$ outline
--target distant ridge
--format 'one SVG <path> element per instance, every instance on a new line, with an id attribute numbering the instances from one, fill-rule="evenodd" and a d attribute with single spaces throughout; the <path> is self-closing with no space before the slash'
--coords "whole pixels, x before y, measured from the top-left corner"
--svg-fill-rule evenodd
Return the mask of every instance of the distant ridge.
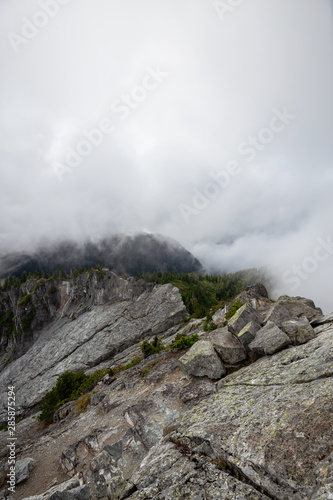
<path id="1" fill-rule="evenodd" d="M 175 240 L 159 235 L 142 233 L 133 236 L 123 235 L 117 235 L 94 242 L 88 241 L 84 243 L 78 243 L 74 241 L 64 241 L 57 244 L 42 247 L 33 252 L 22 252 L 3 256 L 0 261 L 0 277 L 4 278 L 10 275 L 20 275 L 23 271 L 30 272 L 41 271 L 51 273 L 62 268 L 68 273 L 73 269 L 82 267 L 89 268 L 99 264 L 108 268 L 120 275 L 138 276 L 144 273 L 158 271 L 169 271 L 191 273 L 202 273 L 204 269 L 200 262 L 194 256 Z"/>

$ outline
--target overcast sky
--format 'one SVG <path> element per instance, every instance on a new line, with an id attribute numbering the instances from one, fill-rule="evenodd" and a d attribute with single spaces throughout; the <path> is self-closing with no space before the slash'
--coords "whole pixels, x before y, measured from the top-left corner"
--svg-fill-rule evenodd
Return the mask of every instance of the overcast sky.
<path id="1" fill-rule="evenodd" d="M 277 292 L 311 297 L 328 312 L 333 309 L 333 229 L 332 225 L 333 151 L 333 21 L 331 0 L 228 0 L 217 2 L 209 0 L 0 0 L 0 134 L 1 183 L 0 188 L 0 243 L 3 251 L 32 247 L 44 239 L 94 238 L 120 232 L 156 232 L 173 237 L 196 255 L 209 270 L 220 272 L 268 265 L 277 278 Z"/>

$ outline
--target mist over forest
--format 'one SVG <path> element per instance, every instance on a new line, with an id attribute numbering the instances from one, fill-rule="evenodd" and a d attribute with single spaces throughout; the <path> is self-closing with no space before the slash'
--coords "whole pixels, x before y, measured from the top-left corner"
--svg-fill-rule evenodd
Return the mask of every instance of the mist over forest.
<path id="1" fill-rule="evenodd" d="M 249 268 L 268 268 L 275 278 L 274 298 L 282 293 L 312 297 L 325 311 L 331 310 L 333 258 L 332 232 L 333 88 L 333 63 L 332 2 L 328 0 L 255 0 L 240 2 L 181 2 L 177 0 L 112 2 L 108 0 L 53 2 L 53 11 L 47 0 L 3 0 L 0 4 L 1 39 L 0 44 L 0 155 L 1 163 L 0 204 L 0 250 L 2 268 L 17 270 L 24 260 L 32 268 L 43 262 L 49 266 L 66 265 L 67 255 L 90 266 L 98 260 L 121 272 L 126 268 L 130 273 L 165 265 L 165 259 L 177 269 L 199 269 L 198 260 L 207 273 L 235 272 Z M 146 250 L 137 234 L 161 234 L 176 241 L 194 257 L 185 254 L 174 262 L 170 245 L 163 248 L 148 236 Z M 117 248 L 118 234 L 133 242 L 122 247 L 123 261 L 106 259 L 102 241 L 112 241 Z M 139 269 L 131 267 L 130 256 L 135 249 Z"/>

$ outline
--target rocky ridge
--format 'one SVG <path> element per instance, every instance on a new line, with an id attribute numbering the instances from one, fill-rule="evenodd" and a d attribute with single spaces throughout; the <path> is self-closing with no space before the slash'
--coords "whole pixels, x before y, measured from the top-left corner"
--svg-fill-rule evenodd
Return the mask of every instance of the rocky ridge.
<path id="1" fill-rule="evenodd" d="M 19 459 L 32 458 L 36 465 L 29 479 L 17 487 L 17 500 L 96 499 L 231 499 L 326 500 L 333 497 L 333 315 L 324 316 L 310 299 L 282 296 L 277 302 L 270 301 L 266 291 L 261 285 L 250 287 L 239 296 L 244 304 L 228 321 L 225 316 L 230 305 L 216 312 L 213 317 L 218 329 L 204 332 L 204 320 L 181 321 L 186 315 L 178 290 L 169 285 L 147 287 L 112 276 L 114 294 L 109 301 L 95 305 L 96 297 L 88 305 L 74 294 L 69 302 L 64 300 L 63 311 L 68 312 L 49 324 L 26 353 L 4 370 L 1 375 L 4 385 L 13 380 L 17 385 L 22 415 L 31 413 L 43 394 L 53 386 L 58 375 L 67 369 L 92 369 L 126 363 L 139 353 L 142 340 L 158 334 L 165 346 L 170 345 L 177 334 L 198 334 L 199 340 L 189 350 L 164 351 L 113 377 L 106 376 L 92 392 L 86 409 L 81 413 L 75 401 L 58 410 L 54 425 L 43 430 L 33 417 L 27 417 L 17 425 L 17 436 L 24 437 L 17 447 Z M 69 320 L 81 303 L 83 312 L 73 321 Z"/>

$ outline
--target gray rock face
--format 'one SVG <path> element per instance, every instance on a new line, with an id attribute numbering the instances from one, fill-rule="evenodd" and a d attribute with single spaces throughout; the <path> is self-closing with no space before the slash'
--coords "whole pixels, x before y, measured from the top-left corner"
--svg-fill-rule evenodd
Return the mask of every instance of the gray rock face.
<path id="1" fill-rule="evenodd" d="M 181 321 L 187 314 L 178 289 L 170 285 L 155 286 L 152 290 L 146 290 L 137 297 L 133 290 L 131 283 L 117 277 L 118 289 L 115 283 L 112 288 L 114 297 L 109 303 L 94 307 L 91 311 L 85 312 L 74 321 L 70 321 L 66 318 L 59 319 L 43 330 L 35 343 L 24 356 L 15 361 L 0 374 L 1 387 L 14 385 L 20 396 L 16 410 L 18 416 L 38 403 L 46 392 L 54 386 L 58 376 L 67 370 L 77 371 L 95 367 L 107 359 L 111 361 L 113 356 L 131 346 L 151 336 L 162 333 Z M 5 393 L 2 400 L 4 405 L 0 409 L 0 421 L 5 419 L 7 401 Z M 106 299 L 99 297 L 102 302 Z"/>
<path id="2" fill-rule="evenodd" d="M 49 500 L 92 500 L 93 497 L 90 494 L 90 489 L 88 485 L 84 485 L 76 488 L 75 488 L 61 492 L 57 491 L 51 495 Z M 94 497 L 97 498 L 103 498 L 101 497 Z"/>
<path id="3" fill-rule="evenodd" d="M 333 453 L 328 456 L 326 460 L 316 469 L 317 481 L 317 488 L 315 492 L 312 500 L 326 500 L 333 499 Z"/>
<path id="4" fill-rule="evenodd" d="M 286 347 L 291 344 L 291 340 L 288 335 L 281 330 L 273 323 L 270 320 L 265 326 L 258 331 L 255 338 L 249 345 L 249 349 L 253 352 L 262 356 L 265 355 L 271 355 Z"/>
<path id="5" fill-rule="evenodd" d="M 271 305 L 271 302 L 268 297 L 268 293 L 266 288 L 262 284 L 258 283 L 259 284 L 252 285 L 248 287 L 237 296 L 236 301 L 238 297 L 244 304 L 248 302 L 250 303 L 254 310 L 261 309 Z"/>
<path id="6" fill-rule="evenodd" d="M 268 298 L 268 294 L 267 290 L 263 284 L 257 283 L 259 284 L 252 285 L 248 287 L 234 298 L 231 302 L 220 309 L 215 313 L 212 319 L 218 326 L 222 326 L 222 325 L 226 319 L 225 315 L 230 305 L 238 300 L 241 300 L 243 304 L 250 303 L 254 310 L 265 308 L 271 305 L 271 302 Z"/>
<path id="7" fill-rule="evenodd" d="M 75 401 L 71 401 L 67 403 L 66 403 L 56 410 L 54 414 L 53 420 L 54 422 L 58 422 L 66 417 L 75 410 L 76 403 Z"/>
<path id="8" fill-rule="evenodd" d="M 311 325 L 315 327 L 316 326 L 322 325 L 324 324 L 333 323 L 333 313 L 331 313 L 329 314 L 324 316 L 320 315 L 312 320 L 311 321 Z"/>
<path id="9" fill-rule="evenodd" d="M 218 379 L 225 375 L 225 369 L 211 342 L 205 341 L 198 341 L 192 346 L 186 354 L 179 359 L 179 364 L 180 368 L 185 374 L 200 377 L 208 376 L 211 379 Z"/>
<path id="10" fill-rule="evenodd" d="M 129 498 L 134 500 L 159 499 L 170 500 L 174 499 L 199 500 L 218 500 L 222 499 L 239 500 L 264 500 L 268 498 L 260 493 L 254 488 L 245 484 L 210 462 L 200 458 L 199 451 L 196 463 L 182 454 L 182 449 L 171 442 L 167 442 L 158 445 L 152 449 L 132 479 L 137 491 L 129 496 L 119 496 L 114 498 Z M 200 473 L 197 472 L 200 466 Z"/>
<path id="11" fill-rule="evenodd" d="M 236 364 L 246 359 L 246 353 L 244 349 L 243 344 L 226 328 L 215 329 L 209 338 L 222 361 L 228 364 Z"/>
<path id="12" fill-rule="evenodd" d="M 205 380 L 197 379 L 198 380 L 193 380 L 186 386 L 180 391 L 179 397 L 182 402 L 188 405 L 192 405 L 198 403 L 202 398 L 215 393 L 216 391 L 215 383 L 210 382 Z"/>
<path id="13" fill-rule="evenodd" d="M 68 281 L 49 280 L 43 279 L 38 280 L 34 279 L 27 280 L 23 285 L 14 287 L 0 293 L 0 313 L 7 315 L 7 321 L 0 325 L 0 371 L 11 361 L 20 357 L 35 343 L 44 328 L 57 318 L 61 317 L 76 318 L 88 311 L 94 306 L 112 302 L 127 300 L 133 301 L 146 291 L 152 290 L 153 284 L 146 283 L 142 280 L 136 281 L 132 278 L 125 280 L 121 279 L 112 272 L 106 270 L 100 271 L 94 270 L 89 273 L 85 273 Z"/>
<path id="14" fill-rule="evenodd" d="M 294 319 L 298 317 L 305 316 L 309 321 L 317 316 L 322 312 L 319 308 L 315 308 L 313 301 L 300 297 L 295 297 L 281 296 L 275 304 L 271 308 L 265 316 L 264 323 L 271 321 L 277 325 L 277 326 L 281 327 L 282 323 L 291 319 Z"/>
<path id="15" fill-rule="evenodd" d="M 293 345 L 298 345 L 303 344 L 316 337 L 316 335 L 314 330 L 310 324 L 307 318 L 305 316 L 295 320 L 290 320 L 282 323 L 281 329 L 288 335 L 291 340 Z"/>
<path id="16" fill-rule="evenodd" d="M 131 480 L 138 491 L 127 497 L 133 500 L 151 498 L 197 498 L 217 500 L 225 497 L 234 500 L 246 498 L 289 500 L 328 500 L 332 492 L 333 404 L 333 327 L 306 344 L 292 348 L 263 359 L 223 379 L 217 384 L 219 392 L 193 408 L 175 424 L 176 429 L 151 450 Z"/>
<path id="17" fill-rule="evenodd" d="M 28 497 L 26 497 L 22 500 L 49 500 L 52 495 L 57 492 L 69 491 L 75 489 L 79 488 L 81 485 L 80 481 L 77 479 L 70 479 L 70 480 L 52 487 L 44 493 L 40 495 L 36 495 Z"/>
<path id="18" fill-rule="evenodd" d="M 60 485 L 34 500 L 65 499 L 90 499 L 221 500 L 265 499 L 286 500 L 328 500 L 332 494 L 333 448 L 333 324 L 327 321 L 315 327 L 316 336 L 304 344 L 292 346 L 288 335 L 271 322 L 259 331 L 253 329 L 254 342 L 259 340 L 258 353 L 270 355 L 255 361 L 258 356 L 250 352 L 251 364 L 222 379 L 223 363 L 210 341 L 216 337 L 220 345 L 244 350 L 235 336 L 226 329 L 203 333 L 200 319 L 187 325 L 175 325 L 173 315 L 182 310 L 177 298 L 173 301 L 173 287 L 152 287 L 132 298 L 114 298 L 109 303 L 96 306 L 70 322 L 66 316 L 59 321 L 43 346 L 51 345 L 54 367 L 63 367 L 69 358 L 93 372 L 98 361 L 100 367 L 127 363 L 140 353 L 142 339 L 154 335 L 153 331 L 161 331 L 163 343 L 168 346 L 179 332 L 197 333 L 207 340 L 197 342 L 187 353 L 188 359 L 179 352 L 165 351 L 143 360 L 137 365 L 99 383 L 84 413 L 70 415 L 43 431 L 32 417 L 17 424 L 17 457 L 30 455 L 38 464 L 28 483 L 30 491 L 39 492 L 52 486 L 59 471 L 59 457 L 64 472 L 81 480 L 67 488 Z M 35 365 L 33 370 L 27 365 L 19 367 L 33 385 L 32 373 L 36 373 L 35 391 L 43 377 L 49 375 L 53 367 L 39 358 L 40 372 L 36 371 L 37 362 L 31 357 L 25 360 Z M 57 340 L 74 347 L 64 358 L 57 358 L 56 344 L 51 344 L 56 332 L 66 328 L 67 335 Z M 185 365 L 193 368 L 196 376 L 180 373 L 178 360 L 185 357 Z M 111 359 L 102 361 L 98 341 L 106 351 L 115 348 L 116 352 Z M 310 300 L 296 298 L 303 308 L 309 307 L 319 320 L 319 314 Z M 251 330 L 248 323 L 237 335 L 250 335 Z M 18 496 L 22 499 L 26 483 L 18 486 Z M 43 485 L 36 484 L 36 473 L 40 470 L 41 481 L 45 477 Z M 7 465 L 0 463 L 0 482 Z M 59 418 L 65 416 L 67 409 L 64 405 L 59 411 Z M 255 314 L 261 315 L 267 308 L 265 303 Z M 305 321 L 304 317 L 294 316 L 293 322 Z M 283 352 L 273 352 L 282 346 L 288 346 Z M 17 392 L 20 396 L 25 389 L 23 383 Z M 0 440 L 4 444 L 6 438 L 1 431 Z M 76 345 L 78 335 L 85 338 Z M 43 466 L 47 459 L 47 471 Z"/>
<path id="19" fill-rule="evenodd" d="M 36 466 L 36 462 L 31 458 L 23 458 L 25 459 L 18 460 L 15 465 L 16 480 L 16 484 L 18 484 L 28 479 L 29 478 L 32 471 L 35 467 Z"/>
<path id="20" fill-rule="evenodd" d="M 258 315 L 255 311 L 250 304 L 246 303 L 239 309 L 236 312 L 228 321 L 228 327 L 230 331 L 236 335 L 247 325 L 252 322 L 253 328 L 259 329 L 261 326 Z"/>

